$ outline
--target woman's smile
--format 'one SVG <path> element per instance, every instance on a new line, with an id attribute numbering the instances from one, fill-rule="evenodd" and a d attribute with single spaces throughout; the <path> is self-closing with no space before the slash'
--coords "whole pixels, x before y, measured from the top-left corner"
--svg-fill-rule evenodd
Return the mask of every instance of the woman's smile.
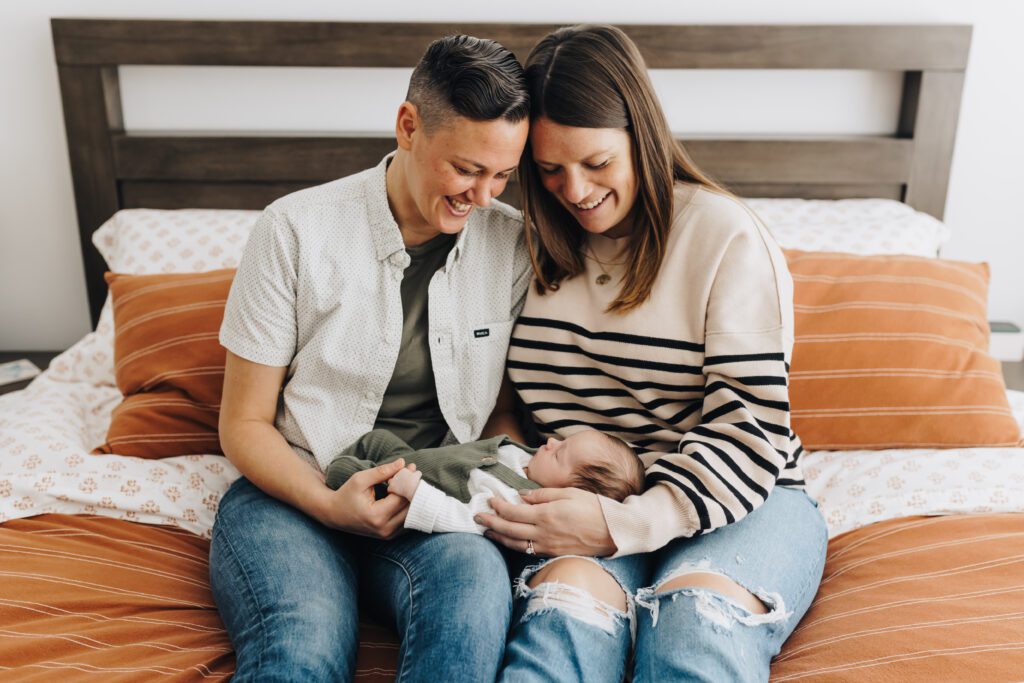
<path id="1" fill-rule="evenodd" d="M 472 203 L 463 202 L 451 196 L 444 196 L 445 202 L 452 214 L 457 217 L 467 217 L 473 207 Z"/>
<path id="2" fill-rule="evenodd" d="M 575 208 L 582 212 L 588 212 L 593 211 L 604 204 L 605 200 L 611 195 L 610 191 L 592 201 L 572 204 Z"/>

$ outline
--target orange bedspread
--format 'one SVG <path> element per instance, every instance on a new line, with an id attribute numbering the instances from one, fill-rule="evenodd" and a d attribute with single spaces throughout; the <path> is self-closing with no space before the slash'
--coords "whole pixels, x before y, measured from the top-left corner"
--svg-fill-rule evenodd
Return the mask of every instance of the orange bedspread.
<path id="1" fill-rule="evenodd" d="M 875 524 L 833 539 L 819 596 L 773 666 L 772 681 L 1020 681 L 1024 675 L 1024 515 L 994 514 L 986 515 L 901 519 Z M 231 676 L 234 663 L 231 647 L 214 606 L 207 581 L 208 542 L 181 530 L 89 516 L 46 515 L 0 524 L 0 680 L 131 680 L 135 681 L 224 680 Z M 392 681 L 399 648 L 393 635 L 379 626 L 364 624 L 356 681 Z"/>
<path id="2" fill-rule="evenodd" d="M 912 517 L 876 523 L 831 540 L 824 575 L 816 600 L 776 660 L 771 673 L 773 682 L 793 681 L 838 682 L 1020 681 L 1024 679 L 1024 514 L 991 514 L 938 517 Z"/>
<path id="3" fill-rule="evenodd" d="M 233 674 L 234 656 L 208 586 L 208 541 L 176 528 L 150 526 L 95 516 L 43 515 L 0 525 L 0 680 L 38 681 L 223 681 Z M 398 646 L 394 636 L 380 626 L 364 625 L 357 672 L 359 681 L 393 681 Z"/>

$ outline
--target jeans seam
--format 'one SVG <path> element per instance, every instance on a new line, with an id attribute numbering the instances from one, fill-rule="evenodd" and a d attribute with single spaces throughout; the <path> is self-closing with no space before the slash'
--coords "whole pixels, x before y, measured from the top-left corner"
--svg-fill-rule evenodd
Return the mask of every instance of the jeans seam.
<path id="1" fill-rule="evenodd" d="M 403 637 L 404 652 L 396 679 L 396 683 L 407 680 L 409 668 L 407 664 L 409 659 L 408 655 L 411 649 L 413 638 L 413 633 L 412 624 L 414 620 L 413 615 L 415 610 L 414 587 L 414 582 L 410 571 L 400 562 L 390 557 L 377 553 L 372 553 L 374 557 L 392 563 L 401 569 L 406 576 L 409 584 L 409 608 L 407 611 L 407 620 L 404 639 Z"/>
<path id="2" fill-rule="evenodd" d="M 235 564 L 237 565 L 248 590 L 245 599 L 252 605 L 259 616 L 260 645 L 256 665 L 257 674 L 262 667 L 262 659 L 266 646 L 266 632 L 265 615 L 259 601 L 249 573 L 241 560 L 228 535 L 214 527 L 214 534 L 220 537 L 230 552 Z"/>
<path id="3" fill-rule="evenodd" d="M 827 558 L 827 548 L 829 540 L 827 526 L 822 518 L 822 526 L 824 527 L 823 540 L 817 544 L 817 557 L 821 558 L 822 568 Z M 812 583 L 812 572 L 805 572 L 804 579 L 798 593 L 799 597 L 803 597 Z M 815 588 L 815 595 L 820 585 L 821 578 L 819 575 L 817 584 Z M 821 516 L 816 504 L 813 509 L 820 519 Z M 815 502 L 808 494 L 807 498 L 813 503 Z"/>

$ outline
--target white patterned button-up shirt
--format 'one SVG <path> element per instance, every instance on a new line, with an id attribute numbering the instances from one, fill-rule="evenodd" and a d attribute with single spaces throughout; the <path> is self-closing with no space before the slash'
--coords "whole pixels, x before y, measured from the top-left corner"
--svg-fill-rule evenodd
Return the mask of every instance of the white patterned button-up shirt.
<path id="1" fill-rule="evenodd" d="M 252 231 L 229 296 L 219 341 L 234 354 L 258 364 L 289 367 L 276 420 L 277 428 L 300 456 L 322 469 L 347 446 L 373 427 L 399 354 L 403 320 L 400 286 L 409 258 L 386 196 L 386 158 L 376 168 L 283 197 L 266 208 Z M 428 291 L 430 350 L 440 408 L 451 431 L 446 442 L 477 439 L 496 401 L 512 326 L 523 304 L 531 275 L 519 212 L 495 200 L 488 209 L 474 208 L 444 266 L 431 279 Z"/>

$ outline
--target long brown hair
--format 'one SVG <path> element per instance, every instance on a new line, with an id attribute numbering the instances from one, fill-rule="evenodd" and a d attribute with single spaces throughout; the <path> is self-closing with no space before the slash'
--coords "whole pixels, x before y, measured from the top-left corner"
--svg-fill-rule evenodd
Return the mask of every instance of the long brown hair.
<path id="1" fill-rule="evenodd" d="M 622 30 L 609 25 L 579 25 L 560 28 L 542 39 L 532 50 L 526 62 L 526 78 L 531 100 L 531 118 L 546 117 L 558 124 L 575 127 L 624 129 L 631 137 L 638 194 L 631 212 L 637 227 L 629 236 L 627 244 L 628 267 L 619 294 L 606 310 L 622 314 L 642 304 L 649 296 L 663 260 L 672 219 L 674 182 L 681 181 L 724 192 L 718 184 L 697 168 L 670 131 L 638 48 Z M 518 167 L 527 238 L 536 278 L 535 285 L 539 293 L 558 289 L 560 281 L 576 276 L 585 270 L 583 248 L 586 237 L 583 229 L 571 229 L 577 221 L 543 186 L 528 144 Z"/>

